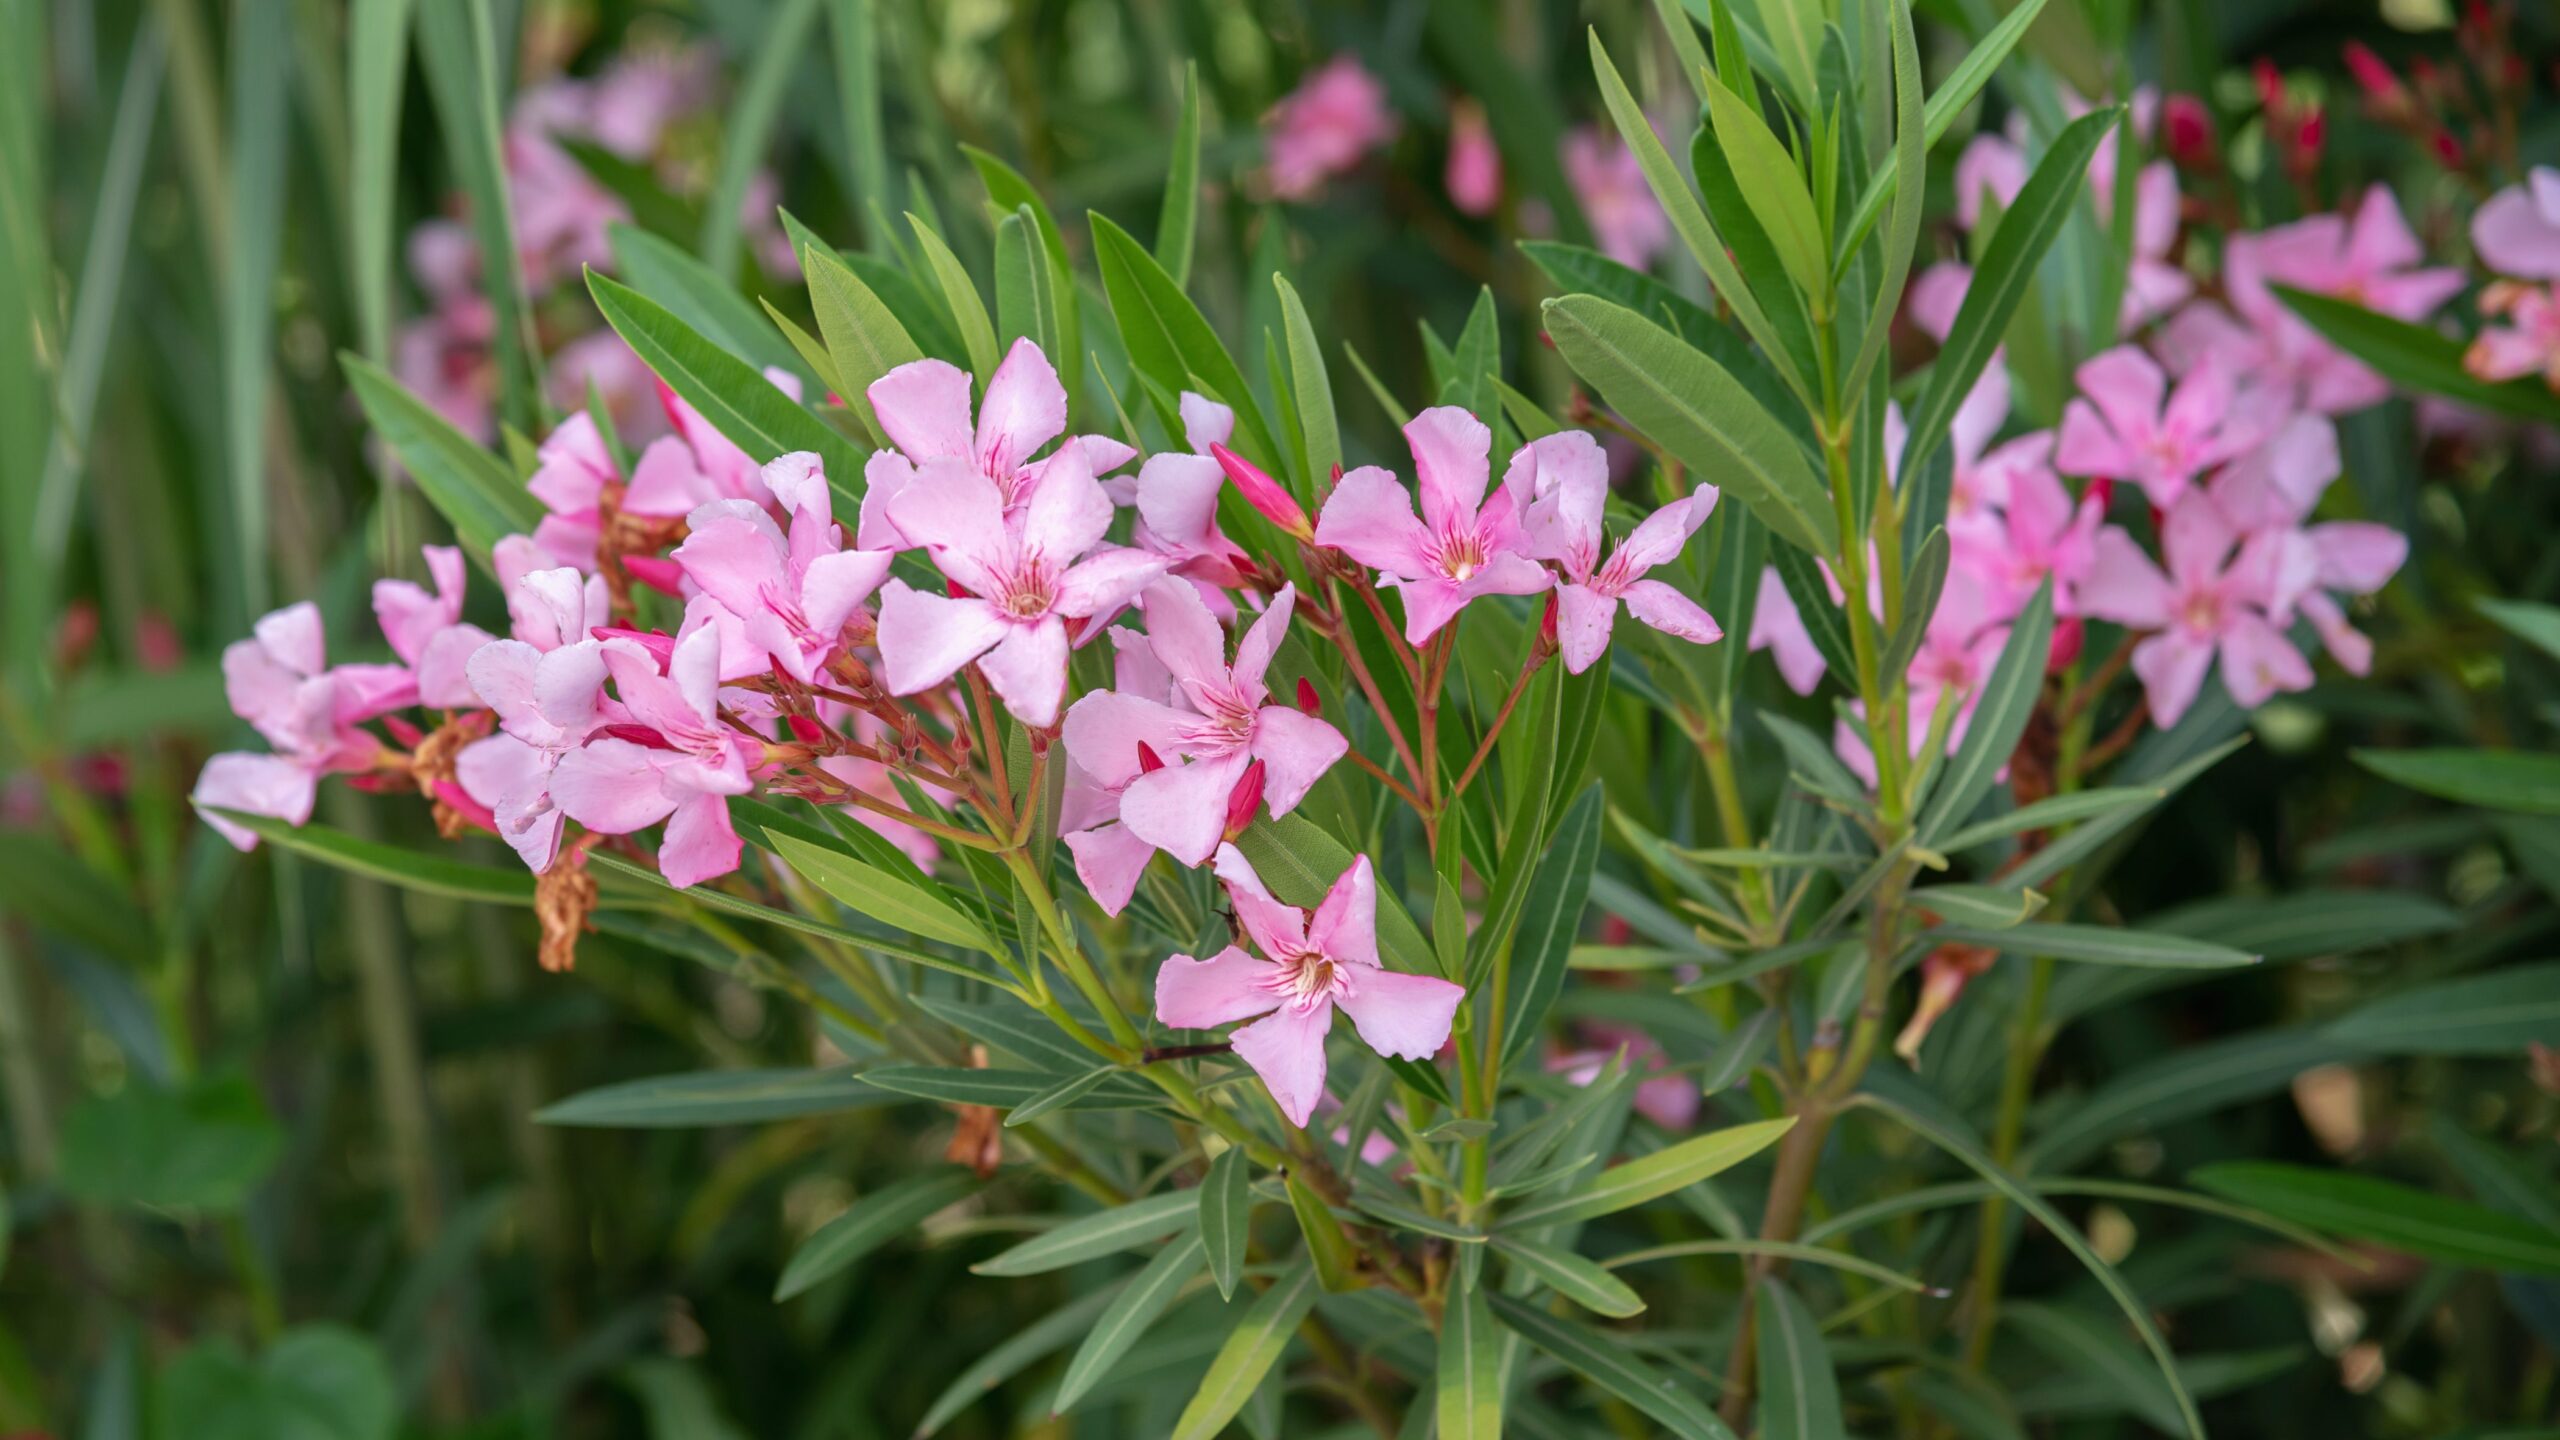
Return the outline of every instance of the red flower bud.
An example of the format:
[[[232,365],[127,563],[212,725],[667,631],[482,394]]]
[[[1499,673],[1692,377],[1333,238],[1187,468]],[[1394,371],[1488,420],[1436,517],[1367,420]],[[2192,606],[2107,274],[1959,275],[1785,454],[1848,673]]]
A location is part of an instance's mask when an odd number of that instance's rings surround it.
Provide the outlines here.
[[[2209,112],[2200,97],[2184,94],[2171,94],[2163,102],[2162,113],[2167,152],[2181,166],[2199,168],[2210,164],[2214,157],[2212,124]]]
[[[1560,600],[1558,592],[1551,589],[1547,594],[1536,643],[1536,651],[1540,654],[1553,654],[1559,649]]]
[[[597,733],[651,748],[664,749],[672,748],[663,735],[652,727],[636,723],[616,723],[600,727]]]
[[[1255,510],[1287,533],[1302,541],[1312,541],[1313,528],[1303,510],[1273,478],[1222,444],[1213,443],[1209,449],[1227,477]]]
[[[427,736],[415,724],[396,714],[387,714],[381,718],[385,727],[402,746],[413,749],[420,745]]]
[[[1142,741],[1137,743],[1137,757],[1139,773],[1145,775],[1164,768],[1164,763],[1155,751],[1146,743]]]
[[[678,563],[666,557],[628,554],[620,557],[625,571],[634,581],[663,594],[680,598],[682,593],[683,570]]]
[[[1322,718],[1322,704],[1318,693],[1310,680],[1302,677],[1296,683],[1296,702],[1301,711],[1311,717]]]
[[[2459,140],[2448,129],[2438,128],[2431,137],[2431,144],[2439,160],[2448,167],[2459,168],[2464,162],[2463,148]]]
[[[2295,137],[2295,164],[2300,168],[2307,170],[2315,166],[2325,143],[2325,110],[2316,107],[2306,111]]]
[[[2079,616],[2065,616],[2056,621],[2052,636],[2047,667],[2047,674],[2058,674],[2070,667],[2081,655],[2085,642],[2085,624]]]
[[[2112,497],[2116,482],[2113,477],[2102,477],[2090,479],[2085,491],[2086,500],[2094,502],[2101,515],[2112,505]]]
[[[1229,796],[1224,831],[1225,838],[1232,841],[1240,837],[1253,818],[1261,803],[1265,782],[1265,763],[1258,758],[1248,765]]]
[[[826,731],[812,716],[798,714],[791,714],[786,717],[788,727],[796,739],[807,745],[816,746],[824,744]]]
[[[2360,42],[2350,40],[2344,48],[2343,57],[2345,65],[2371,101],[2381,107],[2396,109],[2406,101],[2406,92],[2396,72],[2372,50]]]
[[[946,579],[945,586],[948,597],[956,600],[970,598],[969,592],[956,581]]]

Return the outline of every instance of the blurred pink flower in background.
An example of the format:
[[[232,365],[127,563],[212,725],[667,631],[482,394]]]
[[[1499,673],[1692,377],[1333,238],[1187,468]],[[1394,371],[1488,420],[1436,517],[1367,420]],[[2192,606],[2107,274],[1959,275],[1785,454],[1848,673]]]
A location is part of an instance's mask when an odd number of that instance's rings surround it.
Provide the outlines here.
[[[1265,116],[1271,189],[1283,200],[1305,200],[1318,193],[1327,180],[1352,170],[1365,154],[1391,140],[1396,128],[1383,85],[1352,56],[1343,53],[1312,72]]]
[[[1644,270],[1672,237],[1671,225],[1654,196],[1630,147],[1585,125],[1566,134],[1560,146],[1563,167],[1601,251],[1616,262]]]
[[[1464,214],[1480,217],[1491,213],[1500,201],[1502,182],[1501,160],[1483,106],[1471,99],[1462,98],[1452,103],[1450,114],[1450,142],[1444,182],[1453,205]]]

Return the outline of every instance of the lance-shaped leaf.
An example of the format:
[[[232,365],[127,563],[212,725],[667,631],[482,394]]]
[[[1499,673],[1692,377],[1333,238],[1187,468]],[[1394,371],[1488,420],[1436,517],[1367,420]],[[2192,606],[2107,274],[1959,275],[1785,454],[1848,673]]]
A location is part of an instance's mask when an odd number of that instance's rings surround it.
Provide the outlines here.
[[[375,364],[351,353],[340,356],[342,365],[371,426],[416,481],[419,489],[453,528],[464,549],[486,570],[494,542],[510,534],[530,532],[543,516],[543,506],[508,467]]]
[[[1934,148],[1957,118],[1966,110],[2045,6],[2047,0],[2025,0],[2006,14],[1925,100],[1922,153]],[[1870,178],[1851,215],[1842,252],[1853,253],[1883,213],[1886,203],[1898,193],[1903,170],[1899,145]]]
[[[1002,953],[983,927],[929,879],[908,879],[839,850],[824,847],[794,836],[777,833],[770,836],[775,853],[794,871],[851,910],[917,936],[994,955]]]
[[[990,1276],[1015,1277],[1044,1273],[1094,1258],[1135,1248],[1195,1227],[1198,1219],[1197,1199],[1190,1191],[1173,1191],[1141,1199],[1051,1229],[972,1267],[973,1273]]]
[[[2359,750],[2353,753],[2356,763],[2388,780],[2431,796],[2495,810],[2538,815],[2560,815],[2560,756],[2498,749],[2446,749],[2393,751]]]
[[[1727,496],[1748,506],[1769,528],[1810,552],[1827,555],[1838,551],[1836,524],[1826,490],[1793,437],[1722,366],[1643,316],[1595,296],[1577,295],[1545,302],[1546,328],[1570,366],[1599,390],[1606,403],[1701,477],[1713,477]]]
[[[1756,102],[1734,94],[1710,73],[1701,75],[1714,134],[1746,202],[1800,292],[1819,306],[1827,303],[1830,291],[1829,247],[1803,175],[1792,155],[1770,130]]]
[[[1063,1414],[1102,1380],[1173,1302],[1203,1264],[1204,1252],[1200,1234],[1181,1234],[1156,1254],[1118,1294],[1096,1323],[1068,1365],[1052,1409]]]
[[[1524,1204],[1502,1215],[1500,1229],[1514,1233],[1585,1220],[1642,1204],[1718,1173],[1758,1153],[1791,1129],[1796,1120],[1792,1117],[1755,1122],[1694,1137],[1650,1155],[1607,1169],[1571,1190]]]
[[[1503,1389],[1500,1334],[1480,1283],[1460,1287],[1446,1305],[1439,1334],[1434,1410],[1439,1440],[1498,1440],[1502,1433]]]
[[[2560,419],[2560,397],[2537,376],[2494,382],[2474,377],[2464,366],[2464,343],[2428,327],[2381,314],[2350,300],[2278,286],[2275,294],[2321,336],[2363,362],[2401,389],[2438,396],[2512,418],[2547,423]]]
[[[856,1201],[853,1206],[814,1233],[794,1251],[777,1284],[773,1299],[780,1301],[799,1295],[978,1188],[977,1176],[965,1168],[950,1167],[908,1176]]]
[[[2332,1039],[2387,1048],[2393,1053],[2505,1057],[2521,1055],[2536,1041],[2547,1043],[2560,1036],[2560,962],[2512,966],[2413,988],[2369,1002],[2326,1027]]]
[[[1173,1432],[1174,1440],[1213,1440],[1237,1415],[1286,1348],[1289,1339],[1314,1305],[1318,1290],[1313,1266],[1302,1264],[1288,1269],[1254,1302],[1219,1349],[1194,1394],[1177,1419]]]
[[[860,277],[832,252],[813,245],[802,249],[802,262],[819,331],[837,372],[840,395],[875,435],[880,431],[867,394],[870,385],[896,367],[923,357],[922,352],[892,311]]]
[[[1593,1261],[1573,1252],[1509,1236],[1497,1238],[1493,1246],[1516,1268],[1583,1308],[1611,1318],[1626,1318],[1645,1311],[1645,1303],[1630,1286]]]
[[[1859,394],[1872,367],[1884,353],[1894,312],[1902,297],[1916,243],[1924,202],[1920,186],[1895,190],[1885,245],[1885,271],[1871,305],[1859,352],[1842,387],[1843,394]],[[1878,0],[1889,12],[1895,106],[1894,144],[1888,164],[1895,172],[1921,173],[1927,144],[1920,69],[1908,0]],[[1858,231],[1837,253],[1844,269],[1859,251],[1864,233]]]
[[[1733,1435],[1697,1397],[1639,1358],[1614,1336],[1552,1315],[1511,1296],[1491,1295],[1489,1305],[1502,1324],[1534,1347],[1563,1363],[1568,1369],[1662,1425],[1680,1440],[1735,1440]]]
[[[1151,391],[1168,426],[1179,429],[1179,417],[1168,408],[1178,392],[1205,384],[1215,397],[1235,408],[1238,428],[1234,448],[1266,470],[1282,468],[1279,450],[1242,373],[1198,309],[1160,263],[1120,227],[1098,213],[1090,217],[1098,267],[1130,361],[1154,386]]]
[[[1839,1387],[1816,1319],[1782,1282],[1766,1281],[1757,1288],[1754,1303],[1759,1332],[1758,1375],[1761,1399],[1760,1434],[1763,1440],[1846,1440]]]
[[[1213,1160],[1198,1193],[1198,1222],[1208,1265],[1222,1299],[1233,1298],[1250,1241],[1250,1215],[1252,1200],[1248,1158],[1240,1147],[1229,1146]]]
[[[534,1113],[537,1123],[571,1127],[650,1129],[735,1125],[876,1107],[891,1100],[848,1065],[822,1069],[735,1070],[691,1072],[620,1082],[569,1096]]]
[[[2094,925],[2033,922],[2011,924],[2001,929],[1983,928],[1969,918],[1933,932],[1942,939],[2004,950],[2011,953],[2098,964],[2195,969],[2241,968],[2259,963],[2260,955],[2184,936]],[[1914,903],[1928,905],[1937,888],[1915,892]],[[1959,891],[1970,887],[1939,887]]]
[[[2277,1163],[2235,1162],[2205,1166],[2187,1177],[2199,1188],[2318,1228],[2443,1263],[2510,1274],[2560,1275],[2560,1232],[2498,1210],[2364,1175]]]
[[[2052,581],[2048,576],[2016,620],[1989,677],[1983,682],[1965,738],[1939,777],[1934,795],[1916,830],[1925,845],[1967,819],[2006,766],[2033,709],[2047,669],[2053,623]]]

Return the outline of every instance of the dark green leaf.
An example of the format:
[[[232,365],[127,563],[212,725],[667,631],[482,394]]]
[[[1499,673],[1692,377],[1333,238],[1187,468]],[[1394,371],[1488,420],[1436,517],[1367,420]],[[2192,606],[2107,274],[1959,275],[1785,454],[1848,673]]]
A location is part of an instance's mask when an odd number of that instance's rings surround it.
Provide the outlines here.
[[[770,1069],[689,1072],[614,1083],[552,1103],[533,1116],[539,1123],[563,1126],[624,1129],[701,1127],[742,1124],[875,1107],[892,1100],[848,1066],[823,1069]]]
[[[977,1189],[980,1183],[972,1171],[954,1167],[938,1167],[925,1173],[907,1176],[855,1201],[851,1207],[809,1236],[794,1251],[777,1284],[773,1297],[777,1302],[797,1296]]]
[[[2266,1162],[2236,1162],[2206,1166],[2189,1174],[2189,1182],[2208,1191],[2322,1229],[2442,1263],[2512,1274],[2560,1275],[2560,1233],[2501,1211],[2372,1177],[2338,1171]]]

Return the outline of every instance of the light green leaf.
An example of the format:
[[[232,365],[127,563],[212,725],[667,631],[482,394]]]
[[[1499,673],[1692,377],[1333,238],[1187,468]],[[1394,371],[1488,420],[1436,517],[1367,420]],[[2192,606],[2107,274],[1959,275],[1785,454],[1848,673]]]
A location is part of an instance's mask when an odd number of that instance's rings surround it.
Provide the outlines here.
[[[1966,827],[1945,838],[1938,847],[1943,853],[1958,853],[1990,841],[2033,830],[2051,829],[2134,806],[2158,802],[2168,793],[2158,787],[2101,787],[2051,796]]]
[[[623,222],[612,222],[606,230],[621,276],[632,288],[654,300],[709,339],[760,367],[784,369],[806,382],[816,377],[761,318],[757,309],[715,270],[663,237]]]
[[[2560,1233],[2508,1213],[2372,1177],[2345,1172],[2266,1162],[2236,1162],[2206,1166],[2189,1174],[2189,1182],[2205,1190],[2322,1229],[2442,1263],[2511,1274],[2560,1276]]]
[[[1000,361],[994,329],[975,284],[964,267],[939,234],[925,220],[910,212],[906,218],[920,251],[936,281],[946,312],[958,329],[972,372],[981,390],[991,380]]]
[[[1558,996],[1588,901],[1590,880],[1601,844],[1602,787],[1596,782],[1583,791],[1557,825],[1527,887],[1515,938],[1500,1053],[1506,1066],[1518,1061],[1535,1043]]]
[[[1251,1190],[1248,1158],[1239,1147],[1229,1146],[1212,1161],[1198,1194],[1199,1224],[1209,1268],[1222,1299],[1232,1299],[1243,1268],[1250,1241]]]
[[[1285,276],[1275,271],[1272,276],[1285,332],[1292,394],[1296,402],[1307,472],[1301,479],[1302,495],[1311,496],[1327,483],[1342,457],[1336,409],[1322,349],[1297,291]]]
[[[1747,101],[1728,90],[1708,71],[1700,76],[1714,133],[1751,211],[1765,231],[1800,292],[1818,307],[1827,306],[1830,294],[1829,245],[1797,161],[1770,130],[1755,99]]]
[[[1051,1229],[972,1267],[973,1273],[989,1276],[1014,1277],[1044,1273],[1102,1256],[1132,1249],[1195,1227],[1199,1218],[1198,1198],[1189,1191],[1172,1191],[1138,1200]]]
[[[1195,1233],[1181,1235],[1161,1249],[1116,1296],[1070,1361],[1052,1408],[1062,1414],[1074,1406],[1093,1385],[1108,1377],[1112,1368],[1163,1314],[1201,1267],[1204,1256],[1202,1236]]]
[[[1761,1400],[1760,1433],[1762,1440],[1846,1440],[1840,1397],[1829,1354],[1816,1320],[1782,1283],[1766,1279],[1757,1287],[1754,1302],[1759,1331],[1758,1374]]]
[[[1240,1411],[1287,1346],[1288,1341],[1313,1306],[1318,1293],[1314,1268],[1304,1264],[1291,1267],[1256,1300],[1225,1340],[1175,1424],[1172,1440],[1213,1440]]]
[[[2560,659],[2560,607],[2538,602],[2483,598],[2475,601],[2476,608],[2502,628],[2537,648],[2550,658]]]
[[[235,1210],[245,1203],[282,1151],[284,1136],[257,1090],[238,1074],[198,1079],[177,1090],[162,1089],[136,1077],[113,1095],[83,1099],[66,1116],[61,1129],[58,1179],[62,1190],[75,1199],[106,1205],[213,1211]]]
[[[885,152],[878,24],[874,0],[830,0],[830,25],[852,182],[852,209],[864,216],[881,212],[890,203],[888,162]]]
[[[1911,903],[1923,910],[1933,912],[1945,922],[1975,929],[2002,930],[2019,925],[2044,908],[2045,898],[2040,892],[2007,886],[1951,884],[1921,888],[1911,893]]]
[[[1357,1262],[1349,1240],[1321,1197],[1295,1171],[1283,1173],[1284,1189],[1306,1244],[1306,1254],[1313,1265],[1320,1286],[1329,1293],[1342,1293],[1359,1288],[1364,1283],[1357,1274]]]
[[[1187,285],[1196,236],[1200,179],[1202,117],[1198,65],[1196,59],[1185,64],[1181,111],[1159,217],[1155,255],[1177,287]]]
[[[419,490],[451,525],[460,544],[486,571],[494,542],[512,533],[529,533],[543,517],[543,507],[518,476],[374,363],[349,353],[339,357],[344,370],[372,428],[417,483]]]
[[[503,162],[495,36],[487,0],[446,0],[417,7],[418,44],[445,145],[469,204],[471,224],[482,263],[482,286],[491,303],[505,419],[521,428],[533,425],[539,410],[538,362]],[[278,41],[277,60],[287,48]]]
[[[852,911],[923,938],[995,955],[1000,954],[997,943],[974,918],[941,892],[930,877],[915,881],[868,864],[855,856],[789,835],[772,835],[773,852],[804,878]]]
[[[1869,312],[1859,352],[1842,387],[1842,394],[1860,394],[1873,365],[1883,354],[1908,277],[1925,203],[1920,186],[1896,189],[1885,244],[1885,270]],[[1887,165],[1895,172],[1923,173],[1927,145],[1921,73],[1908,0],[1868,0],[1884,6],[1889,14],[1895,106],[1894,145]],[[1853,233],[1849,243],[1837,249],[1838,263],[1844,270],[1862,246],[1863,233]],[[1901,667],[1887,666],[1882,673],[1896,677],[1904,672]]]
[[[688,1072],[615,1083],[579,1093],[538,1110],[533,1118],[541,1124],[590,1128],[645,1129],[734,1125],[876,1107],[892,1099],[847,1065],[820,1069],[796,1068]]]
[[[1751,1123],[1693,1137],[1650,1155],[1605,1170],[1574,1189],[1511,1209],[1501,1217],[1500,1229],[1514,1233],[1585,1220],[1642,1204],[1725,1170],[1766,1148],[1793,1127],[1796,1120],[1791,1117]]]
[[[870,386],[894,368],[924,357],[906,329],[869,286],[833,253],[811,245],[802,250],[802,262],[819,331],[836,369],[840,395],[873,434],[881,433],[867,393]]]
[[[863,1197],[808,1237],[794,1251],[778,1281],[773,1297],[777,1302],[793,1298],[839,1272],[873,1250],[913,1228],[928,1217],[974,1192],[981,1182],[966,1168],[938,1167],[925,1173],[907,1176]]]
[[[1007,1129],[1031,1122],[1052,1111],[1072,1104],[1122,1072],[1118,1067],[1105,1065],[1093,1068],[1060,1081],[1010,1111],[1003,1122]]]
[[[1794,438],[1723,367],[1643,316],[1595,296],[1579,295],[1545,302],[1546,328],[1569,365],[1598,389],[1608,405],[1701,476],[1710,476],[1770,528],[1805,550],[1827,555],[1838,551],[1836,523],[1826,490]]]
[[[1436,1440],[1499,1440],[1503,1430],[1502,1340],[1480,1285],[1465,1285],[1449,1298],[1441,1322],[1435,1383]]]
[[[1933,148],[1979,93],[2043,9],[2047,0],[2024,0],[2000,20],[1926,99],[1923,126],[1923,152]],[[1899,145],[1870,178],[1853,211],[1841,250],[1852,254],[1883,213],[1886,202],[1899,194],[1902,169]]]
[[[350,168],[351,280],[362,352],[377,363],[389,360],[395,233],[399,125],[408,63],[413,0],[358,0],[348,8],[347,98],[349,102]]]
[[[1944,927],[1935,933],[1944,940],[1999,949],[2014,954],[2099,964],[2204,969],[2242,967],[2259,963],[2261,956],[2184,936],[2092,925],[2031,922],[1994,930],[1961,925]]]
[[[2431,796],[2494,810],[2539,815],[2560,815],[2560,755],[2482,748],[2383,751],[2363,749],[2352,752],[2357,763],[2388,780]]]
[[[759,15],[760,39],[751,65],[721,111],[721,154],[704,212],[698,246],[704,262],[715,275],[736,274],[749,188],[771,150],[776,125],[795,68],[807,56],[819,0],[782,0]]]
[[[1648,1307],[1633,1288],[1596,1263],[1575,1253],[1506,1235],[1493,1240],[1494,1248],[1518,1269],[1583,1308],[1611,1318],[1626,1318],[1642,1312]]]

